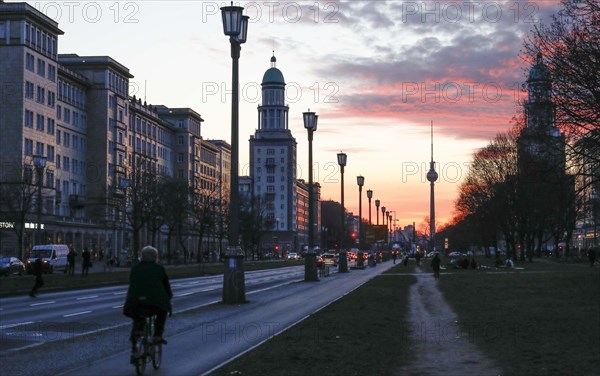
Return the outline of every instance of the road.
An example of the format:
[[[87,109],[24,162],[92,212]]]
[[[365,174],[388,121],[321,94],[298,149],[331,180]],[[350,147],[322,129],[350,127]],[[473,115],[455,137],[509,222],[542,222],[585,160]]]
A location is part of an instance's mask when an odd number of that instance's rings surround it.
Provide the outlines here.
[[[161,370],[151,372],[155,375],[192,375],[205,373],[277,334],[347,293],[393,265],[390,261],[376,267],[344,274],[333,273],[319,282],[303,282],[304,266],[246,272],[246,287],[248,304],[234,305],[219,304],[222,291],[222,276],[192,278],[173,281],[175,315],[168,320],[165,335],[168,341]],[[130,375],[136,373],[128,363],[129,353],[128,339],[130,323],[121,313],[126,287],[116,286],[88,290],[48,293],[35,300],[23,297],[2,298],[0,312],[0,359],[7,374]]]

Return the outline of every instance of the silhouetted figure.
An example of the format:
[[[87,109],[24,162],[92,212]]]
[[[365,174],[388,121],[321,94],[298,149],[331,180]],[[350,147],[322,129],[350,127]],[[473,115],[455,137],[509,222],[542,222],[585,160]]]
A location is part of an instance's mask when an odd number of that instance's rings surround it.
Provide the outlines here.
[[[592,248],[591,247],[588,251],[588,259],[590,263],[590,267],[593,267],[594,264],[596,259],[596,250]]]
[[[397,263],[396,262],[397,256],[397,252],[393,251],[392,254],[393,264]]]
[[[474,258],[475,257],[472,257],[470,263],[470,268],[473,269],[477,269],[477,263]]]
[[[421,253],[420,252],[416,252],[415,254],[416,264],[418,266],[420,266]]]
[[[440,275],[441,261],[438,253],[435,253],[434,257],[431,262],[431,266],[434,272],[434,277],[437,281],[438,280]]]
[[[38,258],[34,261],[33,268],[33,274],[35,277],[35,282],[33,287],[29,294],[32,298],[37,296],[37,292],[40,287],[43,287],[44,284],[42,276],[43,272],[43,263],[42,258]]]
[[[82,277],[87,276],[91,265],[91,254],[87,248],[84,248],[84,250],[82,254]]]
[[[68,251],[70,252],[67,254],[68,267],[67,270],[69,275],[74,275],[75,269],[75,259],[77,254],[72,248]]]

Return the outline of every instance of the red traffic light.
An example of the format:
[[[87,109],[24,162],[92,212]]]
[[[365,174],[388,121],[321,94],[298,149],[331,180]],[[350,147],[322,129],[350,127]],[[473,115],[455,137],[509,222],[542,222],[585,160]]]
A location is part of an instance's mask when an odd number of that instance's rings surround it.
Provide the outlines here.
[[[355,239],[357,235],[356,232],[352,232],[351,236],[352,236],[353,239]]]
[[[275,245],[275,251],[279,251],[279,245]]]

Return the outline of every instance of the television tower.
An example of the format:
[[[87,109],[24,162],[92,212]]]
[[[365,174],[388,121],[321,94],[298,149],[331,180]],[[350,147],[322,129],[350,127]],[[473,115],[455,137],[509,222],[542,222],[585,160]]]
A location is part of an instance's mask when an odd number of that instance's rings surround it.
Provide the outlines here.
[[[435,163],[433,159],[433,121],[431,121],[431,155],[430,168],[427,174],[427,179],[430,183],[430,252],[435,250],[434,244],[435,226],[435,212],[434,189],[434,185],[438,178],[438,174],[435,170]]]

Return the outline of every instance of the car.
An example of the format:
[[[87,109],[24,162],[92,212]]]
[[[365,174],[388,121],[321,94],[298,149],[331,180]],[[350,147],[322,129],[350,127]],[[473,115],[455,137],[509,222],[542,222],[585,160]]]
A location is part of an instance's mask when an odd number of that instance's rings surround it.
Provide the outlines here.
[[[322,254],[321,257],[326,265],[330,265],[337,266],[338,262],[338,261],[335,255],[330,253],[324,253],[326,254]]]
[[[300,258],[298,254],[295,252],[290,252],[289,254],[288,252],[287,259],[294,260],[298,259]]]
[[[463,255],[459,252],[452,252],[447,255],[450,257],[460,257]]]
[[[20,276],[25,273],[25,267],[22,261],[15,257],[0,257],[0,275],[8,276],[15,274]]]
[[[54,271],[53,265],[47,260],[46,259],[42,259],[42,273],[45,274],[52,274]],[[25,270],[27,274],[33,274],[33,268],[35,260],[36,259],[29,258],[25,264]]]

